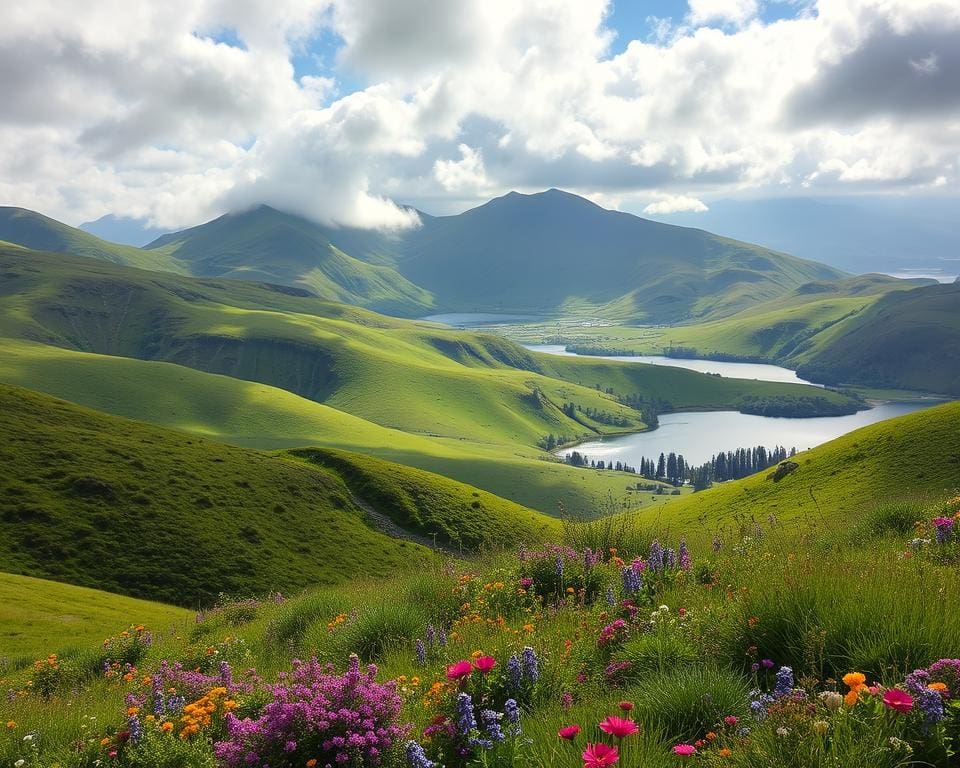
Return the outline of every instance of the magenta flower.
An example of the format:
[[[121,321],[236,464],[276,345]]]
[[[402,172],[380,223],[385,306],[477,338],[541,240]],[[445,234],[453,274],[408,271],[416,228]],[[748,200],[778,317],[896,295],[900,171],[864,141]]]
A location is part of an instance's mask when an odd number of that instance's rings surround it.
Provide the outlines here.
[[[447,667],[447,677],[451,680],[459,680],[471,674],[473,667],[470,661],[465,660],[461,660]]]
[[[474,667],[481,672],[485,674],[489,672],[496,664],[495,658],[491,656],[480,656],[474,660]]]
[[[605,720],[601,721],[598,726],[600,730],[619,739],[635,734],[639,732],[639,728],[633,720],[612,716],[608,716]]]
[[[693,755],[698,751],[694,745],[685,743],[683,744],[678,744],[673,747],[673,751],[676,755],[684,757]]]
[[[584,768],[605,768],[614,764],[619,760],[619,754],[617,748],[601,742],[597,743],[588,743],[586,748],[582,754],[582,758],[584,762]]]
[[[883,696],[883,702],[887,707],[905,715],[913,709],[913,697],[909,694],[899,689],[893,688],[887,690]]]
[[[573,741],[576,736],[580,733],[582,729],[579,725],[575,724],[563,727],[558,730],[558,738],[569,741]]]

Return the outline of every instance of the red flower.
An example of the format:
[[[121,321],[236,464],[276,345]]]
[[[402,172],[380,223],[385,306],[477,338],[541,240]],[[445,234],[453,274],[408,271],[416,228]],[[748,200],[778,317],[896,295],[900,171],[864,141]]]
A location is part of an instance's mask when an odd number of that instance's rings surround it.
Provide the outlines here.
[[[458,680],[470,675],[473,667],[470,661],[465,660],[461,660],[447,667],[447,678],[453,680]]]
[[[724,718],[724,722],[726,725],[731,727],[736,725],[738,721],[737,716],[729,715]]]
[[[609,716],[598,725],[601,731],[621,739],[629,735],[635,734],[639,732],[639,728],[633,720],[613,716]]]
[[[903,714],[908,713],[913,707],[913,698],[907,693],[896,688],[887,690],[884,694],[883,699],[884,704],[889,708]]]
[[[582,758],[584,762],[584,768],[603,768],[615,764],[619,759],[619,754],[617,748],[609,745],[602,743],[588,743],[586,748],[582,754]]]
[[[558,732],[558,737],[565,740],[573,741],[575,738],[582,730],[579,725],[574,724],[560,728]]]
[[[634,707],[633,702],[627,701],[622,701],[617,704],[619,709],[625,712],[631,711]]]
[[[495,658],[491,656],[481,656],[474,660],[474,667],[478,670],[485,674],[489,672],[496,664]]]

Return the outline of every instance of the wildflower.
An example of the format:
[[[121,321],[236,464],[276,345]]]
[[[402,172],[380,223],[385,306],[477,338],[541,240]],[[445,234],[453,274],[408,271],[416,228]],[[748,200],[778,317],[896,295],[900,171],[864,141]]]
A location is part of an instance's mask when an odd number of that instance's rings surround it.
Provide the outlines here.
[[[902,714],[908,713],[913,707],[913,697],[901,690],[893,688],[886,691],[883,696],[883,702],[885,706]]]
[[[17,725],[16,721],[10,720],[6,722],[6,727],[9,731],[10,730],[16,729]]]
[[[695,755],[697,751],[696,747],[692,744],[682,743],[683,744],[678,744],[673,747],[673,752],[677,755],[683,757]]]
[[[406,754],[407,764],[409,768],[434,768],[435,763],[428,758],[422,746],[414,740],[409,740],[406,746]],[[307,763],[308,768],[314,768],[309,764],[311,762],[316,766],[316,760]]]
[[[557,555],[555,561],[555,574],[559,580],[563,580],[564,568],[563,558],[559,555]]]
[[[461,660],[447,667],[447,677],[451,680],[459,680],[471,674],[473,667],[470,661],[465,660]]]
[[[512,655],[506,665],[507,678],[510,689],[515,691],[519,688],[522,678],[523,673],[520,660],[516,655]]]
[[[680,539],[678,556],[680,569],[684,571],[689,571],[691,568],[691,558],[685,540]]]
[[[601,721],[598,726],[600,730],[619,739],[635,734],[639,732],[639,728],[633,720],[612,716],[608,716],[605,720]]]
[[[461,692],[458,696],[457,701],[457,712],[458,716],[457,723],[458,732],[463,735],[468,735],[471,731],[476,729],[476,721],[473,712],[472,700],[469,694]]]
[[[788,695],[792,692],[794,684],[794,677],[792,669],[787,666],[781,666],[776,675],[776,684],[773,693],[775,697],[780,698]]]
[[[843,676],[842,680],[850,689],[859,690],[866,686],[866,679],[864,673],[852,672]]]
[[[504,716],[490,709],[481,711],[481,718],[484,724],[487,735],[489,739],[492,743],[504,742],[505,738],[500,723],[500,719]]]
[[[573,696],[570,692],[566,691],[561,695],[561,705],[563,710],[568,711],[572,708],[573,702]]]
[[[563,727],[558,730],[558,738],[569,741],[573,741],[575,738],[582,730],[579,725],[575,724]]]
[[[724,747],[718,751],[718,755],[722,757],[728,757],[733,754],[731,749]]]
[[[629,566],[623,568],[621,573],[623,589],[624,593],[629,595],[638,592],[642,587],[642,580],[640,574],[631,567]]]
[[[617,706],[621,710],[625,712],[629,712],[629,711],[633,710],[634,706],[633,702],[627,701],[620,701]]]
[[[612,587],[608,587],[606,591],[606,601],[608,606],[612,607],[616,605],[616,598]]]
[[[484,674],[486,674],[490,672],[496,664],[495,658],[491,656],[480,656],[475,659],[474,664],[475,668]]]
[[[776,733],[779,737],[783,738],[789,735],[790,732],[788,728],[780,726],[782,727],[777,728]]]
[[[844,701],[843,696],[837,692],[831,691],[822,692],[818,697],[827,709],[832,712],[837,711]]]
[[[822,735],[827,732],[830,726],[829,722],[824,720],[817,720],[812,723],[813,729],[817,734]]]
[[[891,751],[898,752],[902,751],[909,755],[913,750],[909,743],[891,735],[888,741]]]
[[[584,768],[603,768],[615,764],[619,759],[619,755],[617,747],[610,746],[601,742],[599,743],[588,743],[582,755],[584,763]]]
[[[426,647],[424,641],[421,639],[417,639],[415,646],[415,653],[418,665],[423,667],[426,663]]]
[[[950,540],[954,525],[954,518],[939,517],[932,520],[935,527],[935,537],[938,544],[945,544]]]
[[[724,722],[726,726],[732,727],[736,725],[738,721],[737,716],[729,715],[724,718]]]
[[[306,768],[315,768],[318,762],[316,758],[312,758],[308,760],[307,760],[305,764]]]
[[[658,540],[654,539],[651,544],[648,560],[648,566],[652,571],[657,572],[664,570],[664,551]]]
[[[529,646],[525,646],[522,652],[523,669],[525,676],[532,682],[537,682],[539,679],[539,663],[536,653],[533,648]]]
[[[518,725],[520,720],[520,710],[516,700],[511,698],[506,700],[504,703],[504,713],[508,723],[515,725]]]
[[[175,725],[170,721],[166,721],[161,724],[161,730],[166,733],[172,731]]]
[[[14,768],[23,768],[21,767],[25,765],[25,759],[22,758],[17,760],[14,764]]]

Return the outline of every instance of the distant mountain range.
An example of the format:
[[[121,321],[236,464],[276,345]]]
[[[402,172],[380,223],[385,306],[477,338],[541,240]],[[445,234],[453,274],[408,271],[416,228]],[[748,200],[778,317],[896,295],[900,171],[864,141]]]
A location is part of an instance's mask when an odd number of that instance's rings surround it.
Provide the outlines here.
[[[880,272],[897,275],[935,276],[942,280],[960,274],[960,201],[954,198],[826,199],[783,198],[758,200],[722,200],[709,202],[709,211],[698,213],[681,213],[653,217],[658,220],[684,226],[698,227],[825,263],[853,273]]]
[[[399,233],[325,227],[266,206],[220,217],[203,225],[159,237],[142,248],[115,244],[23,209],[0,208],[0,239],[35,249],[69,252],[129,265],[196,276],[256,280],[301,288],[317,296],[403,316],[420,316],[432,312],[589,313],[629,322],[677,322],[726,316],[757,303],[777,298],[808,282],[840,279],[844,274],[835,268],[698,230],[659,223],[602,208],[578,196],[556,190],[530,195],[511,193],[458,215],[435,217],[420,213],[422,226]]]

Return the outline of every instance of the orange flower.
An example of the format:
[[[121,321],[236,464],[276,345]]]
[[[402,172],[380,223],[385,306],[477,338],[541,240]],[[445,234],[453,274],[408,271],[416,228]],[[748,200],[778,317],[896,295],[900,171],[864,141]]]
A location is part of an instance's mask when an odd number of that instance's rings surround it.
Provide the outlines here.
[[[314,758],[310,758],[306,763],[306,768],[314,768],[317,764],[318,760]]]
[[[927,685],[928,689],[942,693],[949,691],[947,685],[941,682],[935,682]]]
[[[852,689],[844,696],[844,702],[847,707],[852,707],[858,702],[859,696],[859,689]]]
[[[172,731],[174,727],[173,723],[169,721],[165,721],[161,726],[161,730],[164,732],[168,732]]]
[[[16,728],[17,727],[17,723],[13,720],[9,720],[6,724],[6,728],[10,730],[12,730]]]
[[[866,686],[866,676],[862,673],[856,672],[852,672],[843,676],[842,681],[853,691],[858,691]]]
[[[732,751],[728,748],[724,747],[719,750],[718,753],[721,757],[727,757],[731,755]]]

